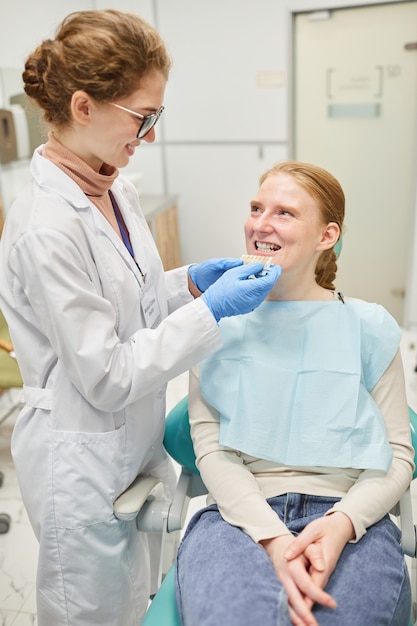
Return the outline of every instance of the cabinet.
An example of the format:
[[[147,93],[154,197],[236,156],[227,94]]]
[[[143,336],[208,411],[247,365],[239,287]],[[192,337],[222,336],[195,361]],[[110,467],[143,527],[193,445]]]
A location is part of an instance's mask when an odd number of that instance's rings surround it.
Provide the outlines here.
[[[173,269],[182,265],[178,221],[177,200],[177,196],[171,195],[145,195],[140,195],[141,206],[159,251],[163,264],[165,270]]]

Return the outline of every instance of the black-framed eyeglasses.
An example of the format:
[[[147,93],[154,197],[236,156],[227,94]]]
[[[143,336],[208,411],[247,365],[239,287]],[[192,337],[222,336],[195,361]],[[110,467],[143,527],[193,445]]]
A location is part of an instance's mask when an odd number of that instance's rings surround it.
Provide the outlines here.
[[[161,106],[157,112],[144,116],[125,107],[115,103],[110,103],[111,105],[131,114],[132,115],[140,119],[141,121],[136,137],[137,139],[141,139],[145,137],[148,132],[154,127],[161,115],[164,109],[164,106]]]

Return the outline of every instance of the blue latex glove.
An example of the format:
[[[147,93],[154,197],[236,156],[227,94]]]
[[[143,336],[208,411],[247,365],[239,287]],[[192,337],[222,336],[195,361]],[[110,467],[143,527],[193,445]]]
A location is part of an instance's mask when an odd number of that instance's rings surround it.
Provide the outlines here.
[[[218,321],[222,318],[251,312],[262,303],[280,276],[281,266],[272,266],[264,276],[255,275],[263,270],[264,266],[258,262],[245,265],[233,268],[222,274],[220,278],[203,293],[201,297]],[[255,274],[252,280],[247,278]]]
[[[213,258],[198,264],[194,264],[189,267],[188,272],[191,279],[195,286],[202,292],[203,292],[221,277],[224,272],[234,267],[242,265],[243,263],[242,259],[232,258]]]

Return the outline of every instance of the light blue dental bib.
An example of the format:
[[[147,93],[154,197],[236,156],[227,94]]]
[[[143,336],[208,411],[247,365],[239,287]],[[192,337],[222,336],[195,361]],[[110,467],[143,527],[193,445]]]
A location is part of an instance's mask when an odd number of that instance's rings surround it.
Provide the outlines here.
[[[220,444],[254,456],[289,466],[313,466],[389,470],[393,453],[387,439],[383,419],[370,393],[395,356],[400,342],[401,332],[395,320],[380,305],[348,300],[319,302],[265,302],[251,314],[221,320],[220,327],[224,346],[201,364],[200,381],[203,398],[220,413]]]

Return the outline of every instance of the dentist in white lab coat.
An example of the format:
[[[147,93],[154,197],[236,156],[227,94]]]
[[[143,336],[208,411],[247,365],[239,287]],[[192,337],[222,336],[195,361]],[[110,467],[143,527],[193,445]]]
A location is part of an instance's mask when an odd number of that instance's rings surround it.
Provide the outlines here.
[[[216,259],[165,273],[133,186],[119,174],[142,140],[152,143],[160,114],[171,60],[158,33],[138,16],[114,11],[86,11],[67,16],[53,40],[45,40],[28,58],[23,75],[25,92],[41,107],[51,130],[47,143],[36,150],[31,163],[32,182],[9,210],[1,242],[0,305],[8,322],[24,384],[24,406],[13,432],[12,450],[24,503],[40,545],[37,584],[38,626],[139,626],[146,611],[150,589],[147,537],[137,531],[134,523],[118,521],[113,514],[113,502],[141,472],[164,477],[169,491],[174,475],[163,446],[166,383],[221,347],[217,321],[222,317],[249,312],[261,303],[279,276],[279,267],[257,280],[244,280],[262,268],[233,259]]]

